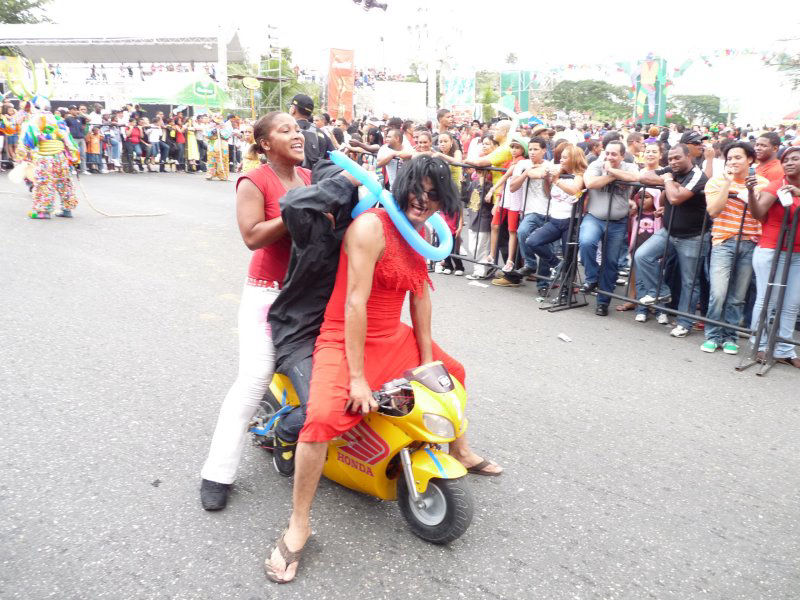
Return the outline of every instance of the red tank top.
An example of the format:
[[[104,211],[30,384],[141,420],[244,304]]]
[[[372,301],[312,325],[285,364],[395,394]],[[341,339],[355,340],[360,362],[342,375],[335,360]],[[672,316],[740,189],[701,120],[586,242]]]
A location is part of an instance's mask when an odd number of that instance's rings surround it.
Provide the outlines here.
[[[288,234],[269,245],[254,251],[249,266],[248,275],[255,279],[266,281],[274,281],[282,284],[287,272],[291,248],[291,240]],[[265,164],[239,177],[236,185],[237,189],[243,179],[249,179],[260,191],[264,199],[265,220],[269,220],[280,216],[280,210],[279,199],[286,194],[286,188],[270,166]],[[306,186],[311,182],[311,171],[297,166],[296,172]]]
[[[403,305],[407,291],[417,294],[422,292],[425,281],[430,284],[425,259],[414,250],[403,238],[384,209],[373,208],[365,212],[376,214],[382,222],[385,244],[383,254],[376,264],[373,276],[372,288],[367,304],[367,338],[372,339],[391,336],[398,330]],[[343,245],[340,251],[340,258],[335,285],[325,313],[325,318],[321,329],[320,338],[328,340],[344,341],[344,307],[346,298],[348,258]]]

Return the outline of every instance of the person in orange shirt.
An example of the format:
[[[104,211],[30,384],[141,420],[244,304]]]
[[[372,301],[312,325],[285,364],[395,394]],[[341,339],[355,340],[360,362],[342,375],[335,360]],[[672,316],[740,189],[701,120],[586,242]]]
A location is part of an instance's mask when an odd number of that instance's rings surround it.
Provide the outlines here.
[[[761,223],[749,212],[755,198],[769,183],[765,177],[755,174],[749,176],[749,170],[756,159],[756,152],[750,143],[738,141],[726,146],[724,152],[725,163],[724,172],[708,181],[705,188],[707,212],[714,220],[712,230],[712,247],[709,272],[710,294],[707,318],[736,326],[740,325],[746,297],[753,274],[752,258],[755,247],[762,233]],[[737,334],[736,330],[708,323],[705,328],[705,340],[701,347],[704,352],[712,353],[721,347],[726,354],[738,354]]]
[[[102,137],[100,134],[99,127],[95,126],[87,136],[86,138],[87,152],[87,168],[91,171],[98,173],[102,170]]]
[[[764,177],[770,182],[784,178],[784,172],[780,162],[777,158],[777,155],[781,142],[780,136],[774,132],[766,132],[757,138],[754,146],[756,158],[756,173]]]

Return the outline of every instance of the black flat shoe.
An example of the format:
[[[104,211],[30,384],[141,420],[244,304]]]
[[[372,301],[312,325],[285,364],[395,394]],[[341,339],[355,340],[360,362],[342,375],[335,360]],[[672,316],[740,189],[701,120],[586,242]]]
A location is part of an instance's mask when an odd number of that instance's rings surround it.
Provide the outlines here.
[[[598,304],[595,310],[595,314],[599,316],[607,316],[609,311],[608,305],[606,304]]]
[[[579,292],[583,294],[589,294],[596,291],[598,285],[596,282],[592,283],[586,282],[579,288]]]
[[[210,511],[221,510],[226,506],[231,484],[226,484],[215,482],[210,480],[202,479],[200,491],[201,503],[205,510]]]

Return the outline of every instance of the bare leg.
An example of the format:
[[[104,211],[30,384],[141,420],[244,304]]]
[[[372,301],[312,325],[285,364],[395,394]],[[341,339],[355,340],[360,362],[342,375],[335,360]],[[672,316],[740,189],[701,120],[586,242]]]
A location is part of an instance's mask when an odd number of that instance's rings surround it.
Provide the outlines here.
[[[310,520],[311,507],[322,471],[324,464],[328,442],[299,442],[295,459],[295,477],[293,493],[293,510],[284,539],[287,548],[293,552],[303,548],[311,533]],[[285,561],[276,547],[268,560],[273,572],[285,581],[291,581],[295,576],[298,563],[293,563],[287,569]]]
[[[491,225],[490,242],[490,259],[493,261],[496,257],[499,234],[499,225]]]
[[[508,251],[507,262],[513,262],[515,258],[516,254],[517,244],[517,233],[509,231],[509,236]]]
[[[467,468],[473,467],[484,460],[480,455],[475,454],[469,446],[466,435],[462,435],[450,443],[449,450],[450,454],[460,462]],[[503,472],[503,468],[494,463],[491,463],[482,470],[493,473],[499,473]]]

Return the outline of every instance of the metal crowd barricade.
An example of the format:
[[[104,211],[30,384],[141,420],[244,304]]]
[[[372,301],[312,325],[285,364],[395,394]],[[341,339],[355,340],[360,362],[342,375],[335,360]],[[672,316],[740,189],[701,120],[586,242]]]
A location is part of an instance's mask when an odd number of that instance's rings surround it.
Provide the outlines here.
[[[774,355],[775,344],[779,341],[798,345],[797,341],[785,339],[777,335],[781,320],[781,316],[791,264],[800,216],[800,207],[795,210],[789,226],[790,207],[785,207],[775,252],[771,263],[769,278],[756,330],[752,332],[748,345],[748,353],[743,358],[736,370],[741,372],[759,362],[763,365],[756,374],[763,376],[773,367],[776,362]],[[784,245],[786,246],[785,261],[779,284],[775,282],[778,266]],[[763,360],[759,361],[758,356],[760,344],[767,328],[769,328],[768,339]],[[778,287],[778,294],[773,311],[770,311],[770,304],[774,287]],[[774,312],[774,316],[770,324],[770,312]]]

